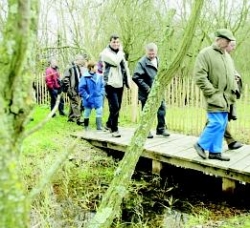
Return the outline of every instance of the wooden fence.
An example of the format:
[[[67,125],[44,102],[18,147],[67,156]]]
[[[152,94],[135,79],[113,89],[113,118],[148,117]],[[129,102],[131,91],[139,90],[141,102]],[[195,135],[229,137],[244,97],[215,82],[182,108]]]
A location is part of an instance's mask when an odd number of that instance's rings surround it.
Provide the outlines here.
[[[203,97],[200,91],[194,83],[193,79],[175,77],[167,87],[164,95],[167,105],[167,115],[166,117],[168,129],[190,135],[199,135],[203,128],[206,121],[206,113],[203,107],[204,107]],[[229,123],[232,133],[237,136],[236,139],[250,144],[250,101],[249,86],[244,84],[243,96],[237,101],[237,115],[238,119]],[[131,90],[125,90],[122,104],[121,117],[128,122],[137,123],[140,115],[140,106],[137,99],[137,87],[134,83]],[[46,87],[43,74],[39,74],[36,82],[37,90],[37,103],[40,105],[49,105],[49,96]],[[104,111],[107,112],[107,103],[106,101]],[[67,104],[68,100],[65,95],[65,103]]]

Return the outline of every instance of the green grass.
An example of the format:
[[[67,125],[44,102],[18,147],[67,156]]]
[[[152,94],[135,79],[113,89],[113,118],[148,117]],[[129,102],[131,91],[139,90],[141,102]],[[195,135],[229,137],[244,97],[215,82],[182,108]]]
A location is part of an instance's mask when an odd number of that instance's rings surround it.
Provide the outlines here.
[[[93,147],[84,140],[80,140],[75,150],[70,152],[69,157],[55,173],[52,179],[34,201],[32,205],[32,226],[39,225],[39,227],[76,227],[77,224],[84,220],[83,217],[90,216],[90,212],[95,210],[110,182],[117,164],[112,158],[107,157],[106,153]],[[49,168],[54,164],[55,160],[59,157],[68,149],[75,139],[70,136],[71,132],[82,131],[83,127],[78,126],[74,123],[67,123],[67,117],[62,117],[58,115],[50,120],[42,129],[25,139],[22,149],[21,164],[24,183],[28,191],[38,184],[41,178],[45,176]],[[159,200],[163,203],[166,208],[175,206],[171,206],[171,190],[169,195],[168,191],[160,188],[154,184],[154,181],[149,182],[142,179],[139,181],[133,181],[130,187],[130,194],[124,201],[123,209],[126,209],[132,215],[128,221],[119,219],[115,222],[113,227],[162,227],[163,215],[155,211],[151,207]],[[187,122],[190,129],[195,127],[192,121],[184,121],[181,119],[191,117],[193,112],[198,112],[201,117],[205,121],[203,113],[199,112],[195,109],[188,110],[173,108],[170,107],[167,114],[170,128],[177,131],[181,129],[181,124],[177,121]],[[223,218],[220,228],[246,228],[250,227],[250,216],[237,216],[229,219]],[[187,228],[195,227],[195,225],[211,223],[211,212],[205,208],[190,217]],[[27,128],[31,128],[40,122],[49,112],[48,106],[38,106],[34,111],[33,116],[34,120],[29,123]],[[127,111],[121,114],[120,125],[125,126],[131,125],[130,118],[130,113]],[[95,128],[94,112],[91,118],[91,127]],[[175,117],[176,124],[171,122],[171,116]],[[107,110],[104,111],[104,121],[107,117]],[[178,124],[180,124],[179,128],[173,129]],[[193,122],[199,121],[194,118]],[[174,202],[179,199],[172,199]],[[149,192],[151,188],[155,190]]]

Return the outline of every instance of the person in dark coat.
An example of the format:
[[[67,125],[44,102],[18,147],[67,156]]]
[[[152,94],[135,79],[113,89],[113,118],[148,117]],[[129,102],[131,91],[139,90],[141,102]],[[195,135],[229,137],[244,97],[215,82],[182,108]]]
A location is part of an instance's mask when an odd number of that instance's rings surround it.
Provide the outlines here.
[[[75,59],[72,65],[65,71],[63,81],[64,86],[64,91],[65,93],[66,91],[70,101],[70,108],[68,118],[68,122],[75,122],[79,125],[84,125],[84,121],[81,120],[81,109],[82,111],[81,103],[81,99],[78,92],[78,88],[80,80],[81,77],[86,68],[85,69],[86,59],[81,55],[76,55]]]
[[[89,124],[89,119],[91,112],[92,109],[95,109],[96,113],[96,129],[98,130],[102,130],[102,120],[103,106],[104,94],[105,96],[104,85],[103,76],[96,73],[97,69],[97,64],[93,61],[89,61],[87,65],[87,72],[86,70],[80,80],[79,89],[79,93],[82,99],[82,101],[84,108],[84,127],[87,131]]]
[[[58,71],[57,61],[54,59],[49,60],[50,66],[46,69],[45,74],[45,79],[48,91],[51,99],[50,102],[50,106],[51,110],[55,107],[57,98],[60,93],[61,93],[60,76],[59,72]],[[64,109],[64,102],[63,97],[61,97],[58,109],[60,115],[65,116]],[[55,114],[52,116],[54,117],[57,115]]]
[[[153,82],[158,71],[159,65],[159,60],[157,56],[157,48],[156,44],[152,43],[150,43],[146,45],[146,55],[141,58],[137,64],[137,65],[132,78],[135,83],[137,84],[138,88],[138,97],[142,105],[142,110],[144,107],[146,102],[152,86]],[[157,117],[158,123],[156,129],[156,135],[170,136],[169,132],[166,129],[165,117],[166,115],[166,106],[165,101],[162,101],[157,113]],[[149,132],[148,138],[153,138],[153,136],[151,132]]]

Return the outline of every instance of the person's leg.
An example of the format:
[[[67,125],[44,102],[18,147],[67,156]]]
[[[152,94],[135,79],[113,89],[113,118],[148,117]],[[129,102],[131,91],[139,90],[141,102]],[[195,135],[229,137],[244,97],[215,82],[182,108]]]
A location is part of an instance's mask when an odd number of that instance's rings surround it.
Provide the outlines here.
[[[225,139],[227,143],[229,151],[230,150],[235,150],[240,148],[244,145],[238,141],[234,139],[230,131],[229,124],[227,124],[226,130],[224,136]]]
[[[221,153],[222,151],[223,136],[225,131],[225,129],[227,122],[227,113],[225,112],[211,112],[207,114],[208,118],[208,123],[204,129],[198,141],[198,144],[205,150],[207,150],[212,153]]]
[[[111,132],[115,132],[118,131],[118,119],[120,106],[119,101],[118,94],[116,88],[114,88],[110,86],[106,86],[107,89],[106,90],[107,97],[109,104],[109,118],[106,126],[111,128]]]
[[[161,132],[164,131],[165,127],[165,120],[166,110],[166,106],[164,101],[162,101],[160,106],[157,112],[157,121],[158,121],[156,130],[157,132]]]
[[[89,108],[85,107],[83,115],[84,115],[84,129],[87,130],[88,130],[89,122],[89,117],[91,113],[91,108]]]
[[[141,106],[142,110],[143,110],[146,103],[146,100],[140,100],[141,102]]]
[[[73,118],[74,119],[75,119],[77,123],[77,124],[81,124],[80,119],[81,115],[80,117],[80,98],[79,96],[75,96],[71,98],[71,105],[73,116],[72,114]]]
[[[68,118],[68,122],[76,122],[76,121],[73,110],[72,105],[72,95],[71,97],[69,93],[66,95],[68,95],[69,101],[69,109]]]
[[[112,87],[107,85],[106,87],[105,85],[105,90],[107,101],[108,99],[109,114],[106,124],[105,129],[109,131],[111,131],[111,122],[112,118],[111,113],[111,103],[110,101],[112,97]]]
[[[50,107],[51,111],[52,111],[56,104],[57,93],[56,90],[50,89],[49,91],[50,99],[51,97],[50,103]]]
[[[59,109],[59,114],[65,116],[64,107],[64,101],[63,94],[61,94],[59,106],[58,111]]]
[[[227,123],[226,129],[224,135],[224,137],[228,145],[229,144],[235,142],[236,142],[236,141],[231,134],[230,131],[229,125]]]
[[[118,126],[119,114],[121,107],[122,103],[123,91],[123,87],[121,88],[117,88],[115,89],[117,98],[117,104],[118,104],[116,108],[118,108],[115,111],[113,121],[113,128],[117,130],[114,131],[118,131]]]
[[[156,133],[157,135],[170,136],[170,135],[166,130],[166,124],[165,120],[166,112],[166,105],[165,101],[162,101],[160,106],[157,112],[157,116],[158,124],[157,123]]]
[[[96,126],[97,130],[102,130],[102,119],[103,107],[100,107],[96,109]]]
[[[83,101],[84,100],[80,99],[80,114],[81,116],[84,111]]]
[[[56,104],[57,94],[57,90],[50,89],[49,91],[50,99],[51,97],[50,103],[50,107],[51,111],[52,111]],[[52,117],[55,117],[56,116],[56,112],[55,115],[54,113]]]

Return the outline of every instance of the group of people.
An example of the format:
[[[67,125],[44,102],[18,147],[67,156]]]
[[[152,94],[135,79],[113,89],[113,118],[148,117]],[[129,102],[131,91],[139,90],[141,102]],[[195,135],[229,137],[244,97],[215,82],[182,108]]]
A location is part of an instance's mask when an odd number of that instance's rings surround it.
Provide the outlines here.
[[[66,70],[62,79],[60,77],[57,64],[54,59],[50,61],[50,65],[46,70],[46,82],[49,93],[51,97],[51,111],[55,106],[57,95],[62,91],[66,92],[70,101],[70,109],[68,117],[68,122],[75,122],[79,125],[82,125],[87,130],[89,126],[89,117],[93,108],[96,112],[96,126],[97,130],[105,130],[111,133],[113,137],[121,137],[118,127],[119,114],[121,107],[124,87],[130,88],[131,78],[125,55],[121,47],[120,39],[118,35],[112,35],[109,40],[109,43],[100,54],[100,62],[88,61],[81,55],[77,55],[71,67]],[[145,104],[159,66],[159,60],[157,56],[157,46],[153,43],[148,43],[145,49],[146,53],[139,61],[132,77],[133,81],[138,85],[139,97],[143,108]],[[166,107],[165,101],[162,101],[157,114],[158,122],[156,130],[157,135],[169,136],[165,123]],[[102,123],[103,105],[105,96],[107,98],[109,110],[109,115],[104,127]],[[59,110],[59,115],[65,115],[63,108],[63,99],[60,99]],[[147,138],[153,138],[153,134],[150,132]],[[81,120],[81,114],[83,110],[83,120]]]
[[[51,109],[54,108],[56,99],[58,95],[62,91],[66,92],[70,101],[70,110],[68,116],[68,121],[76,123],[83,126],[87,130],[89,126],[89,117],[93,108],[96,112],[96,126],[97,130],[105,130],[111,133],[113,137],[121,137],[118,127],[119,112],[120,112],[124,87],[130,88],[131,78],[125,55],[122,49],[119,36],[114,34],[109,38],[109,43],[100,54],[100,61],[87,61],[85,57],[81,55],[77,55],[71,67],[66,70],[61,81],[58,69],[55,59],[50,61],[50,65],[46,70],[46,82],[51,98]],[[207,160],[206,151],[209,151],[209,158],[227,161],[230,159],[222,154],[223,135],[226,138],[229,149],[238,149],[243,145],[233,138],[228,128],[228,120],[235,119],[235,99],[240,97],[240,88],[241,79],[239,75],[236,71],[230,53],[235,47],[235,39],[231,31],[224,29],[219,29],[215,34],[216,38],[212,46],[205,48],[198,54],[195,66],[194,77],[196,83],[203,93],[207,104],[207,123],[198,141],[194,147],[200,157]],[[159,67],[159,59],[157,56],[157,45],[154,43],[150,43],[145,46],[145,54],[138,62],[132,76],[132,79],[138,87],[138,96],[143,110]],[[171,136],[167,130],[165,120],[166,112],[166,104],[163,99],[157,113],[157,122],[156,135]],[[104,127],[102,123],[103,105],[105,96],[107,98],[109,110],[109,115]],[[63,99],[61,99],[59,106],[59,114],[64,115],[63,106]],[[148,138],[153,138],[153,134],[149,131]],[[83,120],[81,120],[81,113],[83,112]]]

